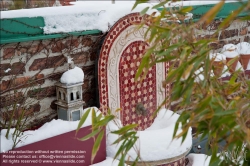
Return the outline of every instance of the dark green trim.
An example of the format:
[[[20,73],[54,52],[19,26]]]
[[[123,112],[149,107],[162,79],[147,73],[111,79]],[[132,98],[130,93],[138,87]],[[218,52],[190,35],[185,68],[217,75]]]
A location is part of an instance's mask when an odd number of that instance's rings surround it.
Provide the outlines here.
[[[4,44],[20,42],[24,42],[36,40],[40,40],[56,38],[61,38],[66,37],[71,35],[73,36],[86,35],[90,35],[99,34],[102,32],[98,30],[89,30],[87,31],[79,32],[75,32],[60,34],[44,35],[28,36],[24,37],[12,38],[6,38],[8,39],[1,38],[0,43],[0,44]]]
[[[227,17],[228,15],[232,13],[232,11],[239,9],[243,2],[233,2],[229,3],[225,3],[221,10],[218,13],[215,18],[215,20],[219,19],[223,19]],[[207,5],[193,6],[193,10],[190,12],[193,13],[193,19],[194,21],[198,21],[201,17],[203,15],[210,9],[214,6],[214,4],[211,4]],[[238,17],[241,17],[250,15],[250,12],[248,12],[246,11],[239,14]]]
[[[225,3],[222,8],[218,13],[215,18],[215,20],[219,19],[223,19],[227,17],[231,12],[238,9],[242,4],[243,6],[245,2],[233,2],[229,3]],[[189,12],[193,14],[193,20],[194,22],[198,21],[201,17],[203,15],[210,9],[214,6],[216,5],[214,4],[209,4],[205,5],[198,5],[192,6],[193,9]],[[246,11],[241,13],[237,16],[240,17],[248,16],[250,15],[250,11]],[[161,8],[157,9],[161,11],[164,8]]]
[[[89,35],[98,34],[102,32],[98,30],[90,30],[79,32],[62,33],[58,34],[53,34],[45,35],[42,28],[45,26],[44,19],[43,17],[37,17],[29,18],[26,17],[22,18],[0,19],[0,34],[1,38],[0,40],[0,44],[14,43],[19,42],[23,42],[36,40],[40,40],[56,38],[61,38],[66,37],[71,35],[75,36],[84,35]]]

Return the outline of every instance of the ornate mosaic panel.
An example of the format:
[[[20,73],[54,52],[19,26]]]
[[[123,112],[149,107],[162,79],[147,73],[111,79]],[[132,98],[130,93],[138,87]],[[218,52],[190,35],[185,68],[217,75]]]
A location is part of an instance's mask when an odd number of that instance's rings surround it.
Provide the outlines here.
[[[144,50],[145,52],[146,43],[142,41],[136,41],[127,46],[127,47],[122,53],[119,65],[120,97],[120,105],[122,109],[121,112],[121,119],[124,125],[136,123],[139,125],[138,130],[142,130],[148,127],[153,121],[152,115],[153,111],[157,109],[156,82],[156,68],[155,66],[150,69],[146,77],[143,81],[139,81],[135,82],[135,75],[138,69]],[[136,107],[138,104],[142,104],[146,111],[145,115],[138,115],[136,111]]]
[[[165,79],[168,71],[169,65],[168,63],[160,63],[151,69],[145,81],[138,88],[133,79],[138,66],[139,66],[141,57],[146,48],[146,43],[144,40],[144,36],[147,29],[147,24],[138,30],[136,25],[142,21],[143,17],[138,13],[134,13],[126,16],[117,21],[117,22],[110,30],[106,37],[102,46],[98,63],[98,82],[100,106],[101,111],[105,114],[108,108],[110,108],[116,116],[122,120],[123,124],[127,124],[135,122],[140,124],[137,130],[142,130],[151,125],[153,119],[149,118],[150,113],[162,104],[162,103],[169,93],[169,87],[167,84],[164,88],[162,83]],[[148,116],[141,117],[135,113],[131,113],[130,111],[134,112],[134,107],[136,102],[142,103],[149,112]],[[114,112],[118,108],[122,108],[121,112]],[[126,53],[131,50],[135,52],[135,54]],[[129,65],[130,65],[126,70],[120,70]],[[134,95],[138,97],[131,98],[131,95]],[[152,92],[148,93],[151,88]],[[134,57],[136,56],[140,56],[139,58]]]
[[[171,163],[158,165],[159,166],[185,166],[186,165],[185,158],[185,157],[181,159]]]

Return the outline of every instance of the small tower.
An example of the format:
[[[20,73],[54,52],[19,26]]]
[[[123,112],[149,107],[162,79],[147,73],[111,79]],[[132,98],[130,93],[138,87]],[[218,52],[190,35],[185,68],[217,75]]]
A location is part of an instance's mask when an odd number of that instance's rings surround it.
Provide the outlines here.
[[[83,79],[81,79],[81,82],[72,83],[72,81],[70,84],[66,83],[60,83],[63,81],[56,83],[56,87],[57,103],[56,101],[57,107],[58,119],[66,120],[70,121],[74,121],[79,120],[83,113],[83,109],[84,101],[82,101],[82,91]],[[67,76],[67,74],[72,76],[73,74],[71,73],[75,73],[74,69],[72,69],[66,72],[69,72],[64,74],[62,77],[66,74]],[[76,68],[80,69],[78,67],[74,67]]]

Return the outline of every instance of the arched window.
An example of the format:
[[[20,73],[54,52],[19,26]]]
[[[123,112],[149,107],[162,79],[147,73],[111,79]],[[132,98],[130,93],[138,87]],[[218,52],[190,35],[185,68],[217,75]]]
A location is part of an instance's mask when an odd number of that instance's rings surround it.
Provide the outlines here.
[[[63,100],[67,100],[65,98],[65,93],[63,93]]]
[[[63,98],[61,96],[61,92],[59,90],[59,96],[58,94],[59,99]]]
[[[74,99],[74,96],[72,91],[70,97],[71,101],[75,100]]]
[[[79,99],[80,99],[80,95],[78,90],[76,93],[76,98]]]

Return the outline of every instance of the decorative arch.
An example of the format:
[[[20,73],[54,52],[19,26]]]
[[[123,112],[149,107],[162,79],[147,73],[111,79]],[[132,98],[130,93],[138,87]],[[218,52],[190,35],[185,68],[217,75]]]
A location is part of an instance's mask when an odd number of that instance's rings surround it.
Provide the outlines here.
[[[101,109],[105,114],[108,108],[110,108],[112,112],[119,108],[123,109],[115,115],[120,118],[123,124],[136,123],[141,122],[137,130],[142,130],[150,126],[153,121],[150,117],[155,108],[161,105],[164,100],[169,94],[169,86],[163,88],[162,81],[165,80],[169,67],[169,63],[159,63],[151,69],[147,76],[146,80],[143,80],[145,90],[149,90],[152,86],[150,94],[146,93],[134,101],[130,98],[129,100],[124,100],[125,96],[124,82],[123,83],[125,75],[121,70],[124,64],[138,64],[146,48],[149,44],[145,42],[144,37],[146,31],[148,27],[145,25],[137,31],[137,24],[142,22],[143,17],[138,13],[132,13],[121,18],[110,30],[106,37],[102,46],[98,63],[98,79],[99,97]],[[149,113],[147,116],[137,115],[134,108],[124,106],[129,102],[134,103],[140,101],[148,109]],[[144,91],[141,87],[138,89],[133,89],[134,92]],[[127,57],[132,59],[127,61],[122,60]],[[132,95],[131,91],[127,91],[127,95]],[[134,75],[137,69],[138,68],[133,68]],[[136,85],[133,81],[131,85]],[[153,103],[150,107],[148,103]],[[129,84],[125,86],[129,88]],[[129,108],[133,110],[125,110]],[[127,52],[131,50],[131,53]],[[153,87],[152,83],[155,84]],[[134,76],[133,74],[129,76]]]

